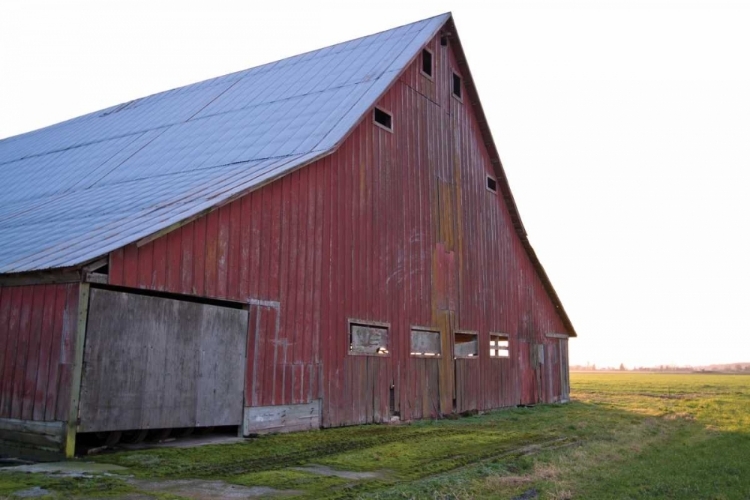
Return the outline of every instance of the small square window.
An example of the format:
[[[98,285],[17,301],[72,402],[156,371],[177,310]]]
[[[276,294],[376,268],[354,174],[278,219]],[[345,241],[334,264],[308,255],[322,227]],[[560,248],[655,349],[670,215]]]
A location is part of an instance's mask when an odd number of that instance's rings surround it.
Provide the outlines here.
[[[478,349],[478,334],[475,332],[466,332],[456,331],[454,334],[454,356],[457,358],[469,358],[478,357],[479,352]]]
[[[500,333],[490,333],[490,357],[497,358],[509,358],[509,335]]]
[[[462,101],[462,86],[461,77],[455,73],[453,73],[452,78],[452,92],[453,96]]]
[[[376,124],[389,131],[393,131],[392,124],[392,115],[389,113],[379,108],[375,107],[373,117]]]
[[[389,354],[388,347],[388,334],[389,330],[387,325],[367,323],[350,322],[349,343],[349,353],[356,355],[368,355],[381,356]]]
[[[497,180],[489,176],[487,176],[486,181],[487,179],[486,185],[487,189],[495,193],[497,192]]]
[[[411,356],[440,357],[441,355],[441,337],[439,331],[416,328],[412,328],[411,333]]]
[[[422,67],[421,69],[422,73],[428,77],[432,78],[433,74],[433,57],[432,53],[427,49],[423,49],[422,54]]]

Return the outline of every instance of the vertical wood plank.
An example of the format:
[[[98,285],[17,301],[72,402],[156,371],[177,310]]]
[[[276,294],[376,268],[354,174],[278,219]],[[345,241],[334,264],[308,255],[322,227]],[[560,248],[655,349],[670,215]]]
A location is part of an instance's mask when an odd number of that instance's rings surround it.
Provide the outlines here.
[[[21,417],[24,421],[33,419],[36,390],[37,377],[40,367],[40,347],[42,339],[42,324],[45,294],[43,285],[37,285],[32,287],[32,302],[30,324],[30,332],[28,349],[27,354],[27,362],[23,388]]]
[[[0,380],[0,417],[7,418],[11,418],[12,411],[13,381],[18,355],[19,333],[20,317],[23,293],[23,287],[10,287],[10,307],[8,323],[8,339],[6,343],[5,365],[2,380]]]
[[[42,316],[40,348],[39,351],[39,367],[36,379],[33,414],[32,419],[36,421],[43,421],[45,415],[47,387],[48,382],[51,358],[52,345],[54,338],[55,291],[56,285],[44,285],[44,296]]]
[[[44,420],[47,421],[55,420],[57,403],[59,381],[60,375],[60,360],[62,345],[62,334],[64,322],[64,316],[66,305],[67,294],[66,286],[62,285],[56,285],[55,290],[54,305],[52,322],[53,326],[52,330],[53,332],[50,355],[49,368],[46,396]]]
[[[194,253],[194,229],[195,223],[191,222],[181,227],[181,249],[182,251],[180,267],[181,273],[181,279],[180,292],[184,294],[189,294],[193,293],[194,269],[193,257]]]
[[[76,384],[75,377],[75,370],[80,368],[76,364],[78,357],[77,344],[79,332],[79,325],[82,321],[85,331],[85,316],[79,318],[79,295],[83,293],[88,298],[88,284],[71,284],[65,286],[65,306],[61,334],[61,342],[59,366],[59,375],[55,416],[57,420],[64,421],[68,420],[71,401],[80,384],[79,378],[77,387],[72,387]],[[80,286],[84,286],[85,292],[79,291]]]
[[[153,284],[153,263],[154,243],[150,242],[138,249],[138,255],[137,270],[138,276],[137,283],[138,287],[145,288],[152,288]]]
[[[66,408],[64,406],[58,410],[58,418],[67,420],[66,433],[66,443],[65,452],[66,458],[73,458],[75,453],[75,445],[82,371],[84,358],[83,354],[84,350],[89,299],[90,285],[85,282],[75,287],[71,286],[71,292],[77,292],[75,323],[75,338],[72,345],[73,355],[70,379],[69,400],[67,404],[67,415],[65,415]]]
[[[13,386],[11,412],[10,414],[11,418],[18,419],[22,419],[24,388],[29,345],[30,341],[31,315],[33,307],[33,286],[24,286],[22,289],[22,300],[18,331],[18,335],[19,339],[16,351],[18,357],[13,375]]]
[[[219,221],[217,243],[217,276],[216,295],[221,298],[226,298],[228,293],[228,270],[230,241],[231,237],[230,228],[230,223],[231,211],[230,205],[224,205],[218,209]]]
[[[7,353],[9,346],[12,341],[10,327],[9,323],[10,319],[12,287],[0,287],[0,417],[5,416],[2,412],[2,404],[4,393],[4,384],[6,379],[5,370],[7,363],[12,362],[12,355]]]
[[[205,276],[206,244],[206,233],[207,217],[204,216],[193,222],[193,283],[192,292],[198,296],[206,295],[205,288]]]
[[[167,286],[168,251],[168,235],[166,235],[154,241],[153,254],[152,287],[157,290],[165,290]]]
[[[228,240],[227,279],[227,289],[226,296],[232,299],[236,300],[240,298],[240,267],[241,229],[242,218],[241,209],[241,201],[237,200],[228,205],[229,218],[228,235]]]
[[[177,292],[181,290],[182,278],[181,264],[182,262],[182,227],[169,232],[166,236],[167,240],[167,254],[166,258],[167,262],[166,290]]]

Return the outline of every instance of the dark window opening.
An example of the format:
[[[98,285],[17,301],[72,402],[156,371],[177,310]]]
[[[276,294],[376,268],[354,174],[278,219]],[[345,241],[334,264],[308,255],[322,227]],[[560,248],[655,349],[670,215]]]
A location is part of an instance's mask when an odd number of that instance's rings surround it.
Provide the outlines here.
[[[497,192],[497,182],[494,178],[487,176],[487,189],[493,192]]]
[[[391,416],[396,417],[400,417],[400,412],[396,410],[395,391],[395,385],[391,384],[389,392],[389,408]]]
[[[433,72],[433,61],[432,54],[428,49],[423,49],[422,54],[422,72],[426,75],[432,78]]]
[[[380,125],[390,131],[392,131],[392,116],[391,114],[380,109],[376,107],[374,110],[374,119],[375,123]]]
[[[452,89],[453,95],[459,99],[462,99],[462,95],[461,78],[460,76],[454,73],[453,72],[452,83]]]

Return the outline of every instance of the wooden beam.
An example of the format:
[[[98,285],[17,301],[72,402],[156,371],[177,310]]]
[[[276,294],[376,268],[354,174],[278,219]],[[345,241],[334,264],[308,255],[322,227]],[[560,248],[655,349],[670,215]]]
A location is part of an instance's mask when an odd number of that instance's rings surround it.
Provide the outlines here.
[[[85,273],[83,281],[88,283],[103,284],[108,284],[108,275],[103,273],[88,272]]]
[[[89,302],[90,286],[88,283],[81,283],[79,287],[78,314],[77,328],[75,342],[75,355],[72,373],[71,392],[65,446],[65,454],[66,458],[73,458],[75,453],[75,445],[78,422],[78,411],[82,374],[82,370],[84,354],[84,349]]]
[[[108,264],[109,260],[109,255],[104,257],[96,260],[88,264],[83,266],[82,269],[85,272],[94,272],[100,269]]]
[[[56,271],[46,271],[19,273],[0,275],[0,286],[22,286],[40,284],[46,284],[69,283],[81,281],[81,272],[77,269],[67,269]]]

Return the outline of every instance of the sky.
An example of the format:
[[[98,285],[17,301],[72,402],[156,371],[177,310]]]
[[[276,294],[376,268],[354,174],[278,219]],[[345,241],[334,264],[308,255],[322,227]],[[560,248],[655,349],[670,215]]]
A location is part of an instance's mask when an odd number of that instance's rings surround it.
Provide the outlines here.
[[[487,116],[526,230],[579,335],[570,345],[572,364],[594,363],[600,366],[696,365],[750,361],[750,287],[750,195],[750,2],[717,0],[577,1],[381,0],[377,2],[342,1],[126,0],[1,0],[0,5],[0,138],[12,136],[115,104],[452,11]]]

